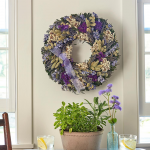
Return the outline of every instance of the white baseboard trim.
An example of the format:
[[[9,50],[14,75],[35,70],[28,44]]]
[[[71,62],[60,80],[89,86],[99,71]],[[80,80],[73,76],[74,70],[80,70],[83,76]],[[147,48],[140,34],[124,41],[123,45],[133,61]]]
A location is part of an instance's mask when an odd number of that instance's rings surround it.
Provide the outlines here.
[[[150,143],[142,143],[144,144],[140,143],[138,143],[136,144],[137,148],[142,148],[140,147],[145,148],[146,148],[150,149]]]
[[[23,149],[33,149],[34,148],[34,144],[15,144],[17,145],[12,145],[12,149],[14,150],[18,149],[16,150]]]

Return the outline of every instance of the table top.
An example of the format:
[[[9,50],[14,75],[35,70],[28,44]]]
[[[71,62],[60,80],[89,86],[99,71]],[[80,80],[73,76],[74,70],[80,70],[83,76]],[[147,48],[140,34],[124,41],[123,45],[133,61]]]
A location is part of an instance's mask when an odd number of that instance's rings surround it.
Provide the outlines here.
[[[136,150],[144,150],[146,149],[136,148]],[[102,150],[107,150],[107,148],[105,149],[99,149]],[[61,149],[54,149],[57,150],[63,150]]]
[[[136,148],[136,150],[146,150],[144,149],[140,148]],[[107,150],[107,148],[103,149],[99,149],[102,150]],[[56,150],[63,150],[61,149],[53,149]]]
[[[136,150],[146,150],[144,149],[140,148],[136,148]],[[23,149],[26,150],[38,150],[36,149]],[[107,150],[107,148],[105,149],[99,149],[102,150]],[[61,149],[53,149],[56,150],[63,150]]]

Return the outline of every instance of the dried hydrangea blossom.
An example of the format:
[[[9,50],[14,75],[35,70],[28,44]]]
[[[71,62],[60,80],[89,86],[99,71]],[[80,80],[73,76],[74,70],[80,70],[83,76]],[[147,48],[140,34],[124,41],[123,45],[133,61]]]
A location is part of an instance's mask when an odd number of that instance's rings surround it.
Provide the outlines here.
[[[106,71],[110,70],[110,63],[111,62],[107,61],[107,58],[103,58],[102,62],[101,63],[102,67],[101,68],[103,72],[108,72]]]
[[[72,54],[72,49],[73,49],[72,45],[68,45],[67,47],[66,45],[66,51],[64,52],[66,55],[68,59],[70,59]]]
[[[71,16],[70,17],[66,19],[70,24],[71,25],[75,27],[75,28],[79,28],[78,27],[80,24],[80,22],[76,21],[76,19]]]
[[[78,35],[78,39],[82,41],[89,41],[89,38],[87,34],[85,33],[81,33]]]
[[[104,37],[107,43],[112,42],[114,39],[114,34],[112,34],[110,30],[106,30],[104,33]]]
[[[85,62],[81,62],[83,63],[76,63],[77,66],[82,70],[86,70],[88,67],[87,63]]]

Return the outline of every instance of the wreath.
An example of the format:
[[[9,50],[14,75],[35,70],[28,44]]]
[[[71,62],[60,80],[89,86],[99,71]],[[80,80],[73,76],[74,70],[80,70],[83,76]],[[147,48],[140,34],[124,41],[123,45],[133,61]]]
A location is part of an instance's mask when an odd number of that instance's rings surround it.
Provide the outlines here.
[[[56,20],[53,25],[50,26],[47,32],[44,36],[44,47],[41,48],[41,50],[44,66],[45,64],[45,69],[51,79],[58,83],[62,85],[62,90],[66,91],[79,92],[87,91],[96,89],[97,86],[101,85],[105,80],[111,76],[113,70],[115,70],[119,56],[119,50],[118,41],[116,40],[116,36],[111,24],[107,23],[107,20],[100,18],[98,18],[97,14],[93,13],[87,13],[81,14],[73,14],[70,16],[66,16],[59,19],[61,20]],[[78,40],[84,42],[85,42],[91,46],[91,51],[92,53],[90,57],[87,61],[79,63],[73,61],[72,54],[73,47],[72,44],[74,40]]]

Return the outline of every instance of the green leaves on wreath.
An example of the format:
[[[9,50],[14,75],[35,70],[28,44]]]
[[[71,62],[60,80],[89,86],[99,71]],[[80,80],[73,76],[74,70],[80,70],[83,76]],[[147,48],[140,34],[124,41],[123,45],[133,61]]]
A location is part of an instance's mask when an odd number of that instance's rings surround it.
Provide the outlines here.
[[[101,85],[102,85],[102,83],[97,81],[93,83],[95,84],[94,85],[98,86]]]

